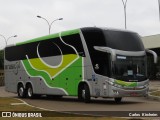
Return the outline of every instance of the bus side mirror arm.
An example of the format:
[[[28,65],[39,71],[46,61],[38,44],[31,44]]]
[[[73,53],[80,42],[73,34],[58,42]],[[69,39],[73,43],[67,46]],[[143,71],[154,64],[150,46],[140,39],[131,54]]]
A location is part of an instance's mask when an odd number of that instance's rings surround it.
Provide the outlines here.
[[[94,46],[94,49],[102,52],[106,52],[111,54],[112,61],[116,61],[116,55],[115,50],[108,47]]]
[[[154,61],[155,65],[158,61],[158,57],[156,53],[157,52],[155,52],[152,50],[145,49],[147,50],[145,51],[153,55],[154,59]]]

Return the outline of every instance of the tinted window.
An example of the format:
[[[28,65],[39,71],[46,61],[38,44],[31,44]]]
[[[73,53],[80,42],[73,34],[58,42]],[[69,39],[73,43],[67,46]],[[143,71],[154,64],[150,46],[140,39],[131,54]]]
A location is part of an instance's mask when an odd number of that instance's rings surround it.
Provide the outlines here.
[[[115,49],[127,51],[144,51],[144,47],[142,42],[138,34],[136,33],[129,32],[119,31],[104,30],[104,32],[108,48],[109,47]]]
[[[88,49],[90,56],[93,68],[95,72],[95,73],[107,76],[110,76],[110,69],[109,71],[110,65],[110,58],[109,60],[110,55],[107,53],[95,50],[94,47],[95,46],[106,46],[106,42],[104,38],[104,36],[101,30],[94,29],[90,30],[88,30],[82,29],[82,32],[84,36]],[[95,65],[98,65],[99,69],[96,69]]]
[[[135,57],[127,56],[121,56],[117,55],[117,59],[114,63],[113,61],[113,78],[120,80],[132,82],[130,81],[142,81],[147,79],[146,76],[147,75],[146,72],[146,58],[143,56],[137,57],[133,56]]]
[[[65,41],[64,42],[74,47],[77,51],[80,56],[85,57],[85,53],[83,47],[80,36],[79,34],[73,34],[75,35],[65,36],[61,38]],[[74,54],[75,54],[75,53],[74,52]]]
[[[41,57],[56,56],[61,55],[61,51],[63,55],[68,54],[76,54],[76,53],[73,48],[67,45],[66,44],[68,44],[74,47],[77,51],[79,53],[83,52],[84,53],[83,47],[81,42],[80,35],[78,34],[73,34],[75,35],[66,36],[62,37],[63,41],[66,43],[65,45],[60,39],[61,38],[55,38],[41,41],[29,43],[21,45],[8,47],[5,50],[5,55],[7,60],[12,61],[18,60],[22,60],[26,59],[26,55],[28,55],[29,59],[36,58],[38,57],[37,52],[38,49],[38,52]],[[86,54],[83,54],[83,58],[85,55]]]

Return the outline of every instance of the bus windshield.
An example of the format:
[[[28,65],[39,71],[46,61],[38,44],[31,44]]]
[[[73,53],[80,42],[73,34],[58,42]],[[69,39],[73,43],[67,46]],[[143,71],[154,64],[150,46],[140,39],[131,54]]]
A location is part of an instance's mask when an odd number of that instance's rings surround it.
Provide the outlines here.
[[[112,67],[112,77],[115,79],[126,81],[138,81],[136,82],[146,80],[146,60],[145,56],[141,57],[129,56],[122,56],[118,55],[116,56],[116,60],[117,61],[113,62]]]

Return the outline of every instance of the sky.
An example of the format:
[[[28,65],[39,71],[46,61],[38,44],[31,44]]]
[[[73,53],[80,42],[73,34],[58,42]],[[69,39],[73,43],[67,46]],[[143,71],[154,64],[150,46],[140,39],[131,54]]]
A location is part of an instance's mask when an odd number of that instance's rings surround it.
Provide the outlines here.
[[[63,20],[54,22],[51,29],[51,33],[56,33],[62,31],[84,27],[106,27],[111,28],[124,29],[124,10],[122,0],[0,0],[0,34],[5,36],[7,40],[10,36],[16,35],[18,36],[14,38],[10,38],[7,44],[9,45],[35,38],[42,36],[48,35],[48,31],[49,31],[47,23],[44,19],[37,18],[36,16],[39,15],[45,18],[50,22],[58,18],[63,18]],[[138,33],[142,36],[147,36],[151,35],[160,34],[160,24],[158,4],[158,0],[128,0],[127,5],[127,30],[134,31]],[[2,49],[5,45],[4,37],[3,39],[0,35],[0,46]]]

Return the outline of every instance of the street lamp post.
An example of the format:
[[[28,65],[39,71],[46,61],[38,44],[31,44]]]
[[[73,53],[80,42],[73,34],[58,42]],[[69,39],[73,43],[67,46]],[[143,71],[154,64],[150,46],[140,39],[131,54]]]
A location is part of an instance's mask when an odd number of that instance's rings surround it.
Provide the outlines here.
[[[160,0],[158,0],[159,10],[159,21],[160,19]]]
[[[122,0],[123,5],[124,9],[124,13],[125,21],[125,29],[127,29],[127,24],[126,21],[127,23],[126,18],[126,12],[127,0],[126,1]]]
[[[54,20],[50,23],[49,22],[47,19],[41,16],[36,16],[39,18],[40,18],[44,19],[47,23],[49,27],[49,33],[50,35],[52,25],[55,21],[62,20],[63,20],[63,18],[59,18]]]
[[[17,35],[11,36],[7,38],[4,36],[0,34],[0,36],[4,38],[6,46],[7,46],[7,42],[8,42],[10,38],[15,37],[17,37]]]

